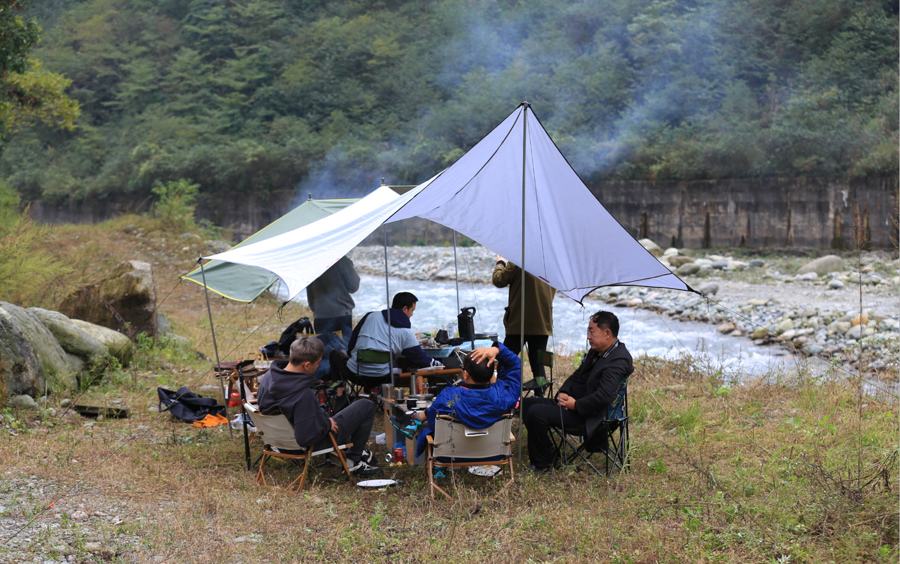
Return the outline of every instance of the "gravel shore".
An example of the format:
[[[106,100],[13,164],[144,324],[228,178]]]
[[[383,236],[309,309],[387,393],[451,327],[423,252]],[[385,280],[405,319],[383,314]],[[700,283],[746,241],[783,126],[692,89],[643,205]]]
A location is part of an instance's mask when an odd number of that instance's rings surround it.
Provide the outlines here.
[[[842,268],[830,272],[797,274],[810,259],[776,256],[739,260],[732,256],[709,254],[702,250],[673,249],[657,250],[661,261],[704,295],[638,287],[608,287],[595,290],[585,302],[586,306],[640,307],[660,311],[675,319],[707,322],[716,325],[719,332],[749,338],[756,344],[781,346],[791,351],[822,358],[856,370],[862,352],[865,370],[895,379],[897,374],[897,352],[900,347],[900,261],[884,252],[871,252],[838,261]],[[391,276],[417,280],[453,280],[456,274],[453,247],[388,247],[388,268]],[[496,255],[484,247],[457,248],[457,259],[460,281],[489,284]],[[349,255],[360,273],[384,275],[384,247],[359,247]]]

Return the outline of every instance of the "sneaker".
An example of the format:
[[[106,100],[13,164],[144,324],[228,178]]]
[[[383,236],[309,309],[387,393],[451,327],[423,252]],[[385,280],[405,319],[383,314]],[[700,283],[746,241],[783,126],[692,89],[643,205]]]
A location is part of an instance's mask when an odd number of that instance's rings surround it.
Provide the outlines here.
[[[376,466],[371,465],[361,460],[357,461],[348,460],[348,468],[352,475],[363,478],[369,478],[378,475],[382,472],[382,469]]]
[[[374,466],[376,461],[376,456],[373,452],[366,449],[363,449],[360,460],[365,463]]]

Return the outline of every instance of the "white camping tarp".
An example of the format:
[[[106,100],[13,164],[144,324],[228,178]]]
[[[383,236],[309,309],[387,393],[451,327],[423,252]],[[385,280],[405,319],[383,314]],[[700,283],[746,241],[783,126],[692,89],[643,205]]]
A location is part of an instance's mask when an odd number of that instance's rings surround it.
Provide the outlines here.
[[[570,166],[529,107],[522,105],[458,161],[434,179],[388,221],[392,222],[413,217],[426,218],[460,232],[522,267],[522,237],[523,173],[525,212],[524,225],[525,271],[546,280],[553,287],[579,302],[594,288],[612,285],[632,285],[693,291],[687,285],[639,244],[598,201]]]
[[[395,212],[427,185],[426,183],[401,196],[388,187],[381,187],[357,202],[329,216],[299,228],[259,242],[203,258],[261,268],[278,276],[286,286],[291,299],[295,296],[380,226]]]
[[[631,285],[694,291],[647,251],[611,216],[577,176],[528,106],[522,105],[451,167],[401,197],[384,186],[349,207],[316,222],[273,238],[206,258],[263,268],[277,275],[287,286],[292,298],[383,223],[421,216],[453,229],[522,266],[522,232],[523,174],[525,211],[525,269],[578,302],[594,288],[612,285]]]

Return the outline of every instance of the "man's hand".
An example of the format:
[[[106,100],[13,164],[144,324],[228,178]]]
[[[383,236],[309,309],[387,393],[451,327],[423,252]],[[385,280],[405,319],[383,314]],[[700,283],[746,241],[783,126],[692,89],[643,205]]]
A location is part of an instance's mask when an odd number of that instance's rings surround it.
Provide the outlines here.
[[[331,432],[335,434],[335,435],[338,433],[339,427],[338,425],[333,418],[329,418],[329,419],[331,423]]]
[[[567,410],[575,410],[576,399],[572,397],[565,393],[559,393],[557,396],[558,405],[562,407]]]
[[[502,262],[506,263],[508,262],[505,258],[498,254],[496,256],[496,262]]]
[[[474,349],[471,354],[471,359],[477,363],[481,363],[485,359],[489,359],[487,366],[490,367],[494,364],[499,353],[499,349],[492,347],[485,347]]]

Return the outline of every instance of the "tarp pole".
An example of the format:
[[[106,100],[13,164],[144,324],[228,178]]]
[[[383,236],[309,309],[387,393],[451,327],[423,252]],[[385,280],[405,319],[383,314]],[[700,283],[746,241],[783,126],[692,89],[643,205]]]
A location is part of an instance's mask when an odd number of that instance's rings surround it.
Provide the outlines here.
[[[233,440],[233,431],[230,422],[230,415],[228,411],[228,399],[225,390],[224,381],[220,373],[222,369],[219,357],[210,304],[208,290],[206,283],[204,266],[201,258],[197,260],[200,264],[203,283],[209,320],[216,359],[216,373],[219,377],[220,385],[226,416],[229,421],[228,426],[230,439]]]
[[[454,259],[455,272],[456,290],[456,300],[457,306],[456,310],[458,314],[461,310],[460,306],[459,291],[458,261],[457,258],[457,243],[456,232],[457,231],[453,230],[453,237]],[[455,335],[449,335],[449,338],[453,338]]]
[[[390,299],[388,265],[387,240],[386,225],[382,224],[384,241],[383,245],[384,251],[385,277],[385,284],[386,298],[388,331],[389,337],[388,342],[389,356],[390,360],[389,369],[391,380],[392,388],[394,387],[395,381],[393,369],[393,350],[390,307],[391,305]]]
[[[524,102],[523,117],[523,156],[522,189],[522,220],[521,243],[521,262],[520,297],[521,301],[520,314],[520,387],[519,394],[520,416],[520,425],[522,422],[523,404],[522,406],[523,396],[524,366],[525,353],[524,349],[525,343],[525,290],[526,292],[525,279],[526,275],[525,266],[526,202],[526,181],[527,131],[527,118],[528,104]],[[518,457],[520,464],[523,462],[522,455],[522,441],[518,441]]]

